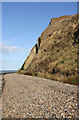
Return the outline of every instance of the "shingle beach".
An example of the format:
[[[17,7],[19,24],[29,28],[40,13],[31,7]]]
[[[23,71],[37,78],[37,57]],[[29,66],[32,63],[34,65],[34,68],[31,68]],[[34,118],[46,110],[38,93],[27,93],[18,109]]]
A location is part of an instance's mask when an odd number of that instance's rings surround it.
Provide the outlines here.
[[[77,103],[77,86],[75,85],[71,85],[56,81],[55,81],[48,79],[34,77],[25,75],[22,75],[15,73],[11,74],[8,74],[4,75],[5,86],[4,87],[2,95],[2,114],[3,112],[2,118],[11,118],[9,117],[16,118],[79,118],[78,114]]]

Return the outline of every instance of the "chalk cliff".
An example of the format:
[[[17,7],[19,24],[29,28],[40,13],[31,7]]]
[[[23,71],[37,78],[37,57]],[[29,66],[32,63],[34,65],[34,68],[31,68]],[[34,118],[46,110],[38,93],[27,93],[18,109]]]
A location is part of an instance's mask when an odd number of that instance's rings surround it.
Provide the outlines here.
[[[22,66],[18,71],[20,73],[26,74],[29,75],[33,75],[37,76],[42,77],[53,79],[65,82],[68,82],[72,84],[76,84],[78,80],[77,79],[76,77],[78,76],[78,58],[79,50],[78,52],[79,42],[79,14],[75,14],[77,15],[62,16],[58,18],[52,18],[48,26],[41,35],[38,39],[36,44],[35,45],[32,49],[29,55]]]

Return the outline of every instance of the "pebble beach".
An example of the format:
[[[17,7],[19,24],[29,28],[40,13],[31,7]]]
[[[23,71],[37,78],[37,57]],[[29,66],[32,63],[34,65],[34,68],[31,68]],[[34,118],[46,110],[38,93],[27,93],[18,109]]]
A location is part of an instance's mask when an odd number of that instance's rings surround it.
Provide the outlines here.
[[[22,75],[15,73],[11,73],[13,74],[5,74],[3,78],[5,82],[5,86],[3,87],[2,98],[2,118],[73,118],[77,119],[79,118],[78,114],[77,101],[77,87],[76,85],[72,85],[56,81],[55,81],[48,79],[34,77],[32,76]]]
[[[2,75],[0,75],[0,120],[1,120],[2,116],[2,96],[1,98],[2,92]]]

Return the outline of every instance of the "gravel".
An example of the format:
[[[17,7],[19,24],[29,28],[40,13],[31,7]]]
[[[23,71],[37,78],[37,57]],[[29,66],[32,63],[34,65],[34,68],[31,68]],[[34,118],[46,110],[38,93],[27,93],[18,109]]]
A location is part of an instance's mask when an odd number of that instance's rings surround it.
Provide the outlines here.
[[[1,120],[2,116],[2,97],[1,99],[2,91],[2,75],[0,75],[0,120]]]
[[[3,114],[2,117],[5,118],[10,118],[8,117],[17,118],[54,118],[79,118],[78,114],[77,103],[77,86],[75,85],[71,85],[56,81],[55,81],[48,79],[34,77],[25,75],[22,75],[14,73],[12,74],[7,74],[4,76],[5,84],[2,96],[2,110]]]

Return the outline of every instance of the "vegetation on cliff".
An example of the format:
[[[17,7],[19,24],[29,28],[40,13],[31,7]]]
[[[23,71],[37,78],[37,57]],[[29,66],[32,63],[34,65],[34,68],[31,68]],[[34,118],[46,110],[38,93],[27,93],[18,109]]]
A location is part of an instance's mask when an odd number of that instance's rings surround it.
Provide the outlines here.
[[[63,82],[67,82],[71,84],[78,84],[78,72],[79,74],[78,67],[78,58],[79,50],[78,52],[79,42],[79,14],[75,14],[77,15],[64,16],[57,18],[52,18],[50,23],[49,24],[49,25],[41,35],[38,39],[37,43],[36,44],[31,51],[29,56],[28,57],[25,61],[23,65],[18,71],[18,73],[21,73],[27,75],[31,75],[48,78],[54,80],[62,81]]]

